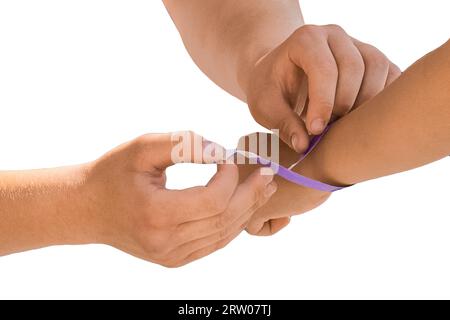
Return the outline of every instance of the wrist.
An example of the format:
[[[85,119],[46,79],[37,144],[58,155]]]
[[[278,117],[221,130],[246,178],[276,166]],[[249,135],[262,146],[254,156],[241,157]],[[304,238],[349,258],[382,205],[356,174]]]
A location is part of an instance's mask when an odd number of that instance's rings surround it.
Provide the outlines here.
[[[87,165],[70,167],[23,171],[9,171],[1,173],[0,182],[0,255],[1,255],[55,245],[92,243],[96,238],[91,217],[87,216],[85,211],[86,200],[84,194]]]
[[[99,243],[98,230],[99,226],[98,217],[96,213],[91,207],[92,200],[96,197],[92,192],[88,182],[88,178],[90,170],[90,163],[79,165],[61,168],[52,169],[47,173],[52,176],[49,187],[52,191],[46,200],[48,211],[48,220],[46,221],[48,225],[43,227],[48,228],[48,234],[52,237],[50,241],[57,245],[69,245]]]
[[[113,200],[105,196],[105,182],[95,174],[95,167],[98,162],[93,162],[83,164],[74,168],[75,179],[77,183],[73,185],[72,193],[73,197],[71,203],[74,201],[79,205],[73,205],[72,215],[76,218],[75,227],[72,231],[72,237],[74,244],[110,244],[109,240],[110,236],[108,219],[107,215],[110,214],[110,210],[104,206]]]
[[[318,148],[312,151],[294,170],[300,174],[313,179],[333,186],[344,187],[355,184],[350,177],[344,174],[340,162],[337,158],[330,157],[324,152],[323,148],[316,147]]]

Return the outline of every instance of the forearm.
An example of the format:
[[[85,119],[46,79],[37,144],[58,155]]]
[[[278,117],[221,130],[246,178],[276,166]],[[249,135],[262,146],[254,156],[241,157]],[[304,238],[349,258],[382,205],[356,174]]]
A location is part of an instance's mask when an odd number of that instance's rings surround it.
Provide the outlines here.
[[[316,149],[297,170],[310,174],[326,182],[342,185],[348,185],[418,167],[444,157],[450,154],[450,43],[446,43],[414,64],[395,82],[376,97],[336,123]]]
[[[79,244],[94,240],[92,229],[92,219],[84,207],[89,199],[84,198],[83,191],[85,171],[85,166],[76,166],[56,169],[21,171],[0,172],[0,255],[3,255],[36,248],[60,244]]]
[[[210,79],[233,95],[244,101],[246,100],[244,91],[251,68],[262,56],[285,40],[292,32],[303,24],[303,20],[299,5],[297,0],[278,1],[274,0],[188,0],[163,0],[181,35],[185,45],[191,56],[200,68]]]

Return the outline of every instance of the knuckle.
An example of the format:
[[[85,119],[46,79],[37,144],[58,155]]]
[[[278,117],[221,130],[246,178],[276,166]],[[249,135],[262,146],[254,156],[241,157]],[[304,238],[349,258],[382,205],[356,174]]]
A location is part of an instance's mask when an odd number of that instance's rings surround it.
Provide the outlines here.
[[[278,129],[283,138],[287,138],[287,135],[290,130],[290,124],[288,119],[284,118],[281,118],[275,126],[276,128],[274,129]]]
[[[140,136],[131,141],[131,142],[128,146],[130,151],[131,151],[129,154],[132,159],[134,154],[134,156],[139,156],[143,150],[145,150],[148,145],[152,143],[155,139],[155,135],[153,134],[148,133]]]
[[[152,140],[153,136],[153,134],[147,133],[148,134],[144,134],[136,138],[135,139],[133,142],[139,145],[143,145],[141,144],[147,143]]]
[[[298,121],[295,118],[293,122],[292,118],[286,117],[279,120],[272,129],[277,129],[279,130],[279,134],[282,140],[289,144],[290,142],[291,134],[294,130],[296,127],[294,121]]]
[[[330,30],[334,31],[335,32],[345,33],[345,31],[340,25],[334,24],[329,24],[325,26]]]
[[[366,57],[367,59],[366,65],[372,67],[372,68],[383,69],[387,69],[389,66],[389,61],[386,56],[377,49],[373,47],[372,48],[369,52]]]
[[[309,37],[317,35],[319,32],[320,34],[320,27],[316,25],[311,24],[307,24],[300,27],[294,32],[294,34],[298,39],[302,39],[306,37]]]

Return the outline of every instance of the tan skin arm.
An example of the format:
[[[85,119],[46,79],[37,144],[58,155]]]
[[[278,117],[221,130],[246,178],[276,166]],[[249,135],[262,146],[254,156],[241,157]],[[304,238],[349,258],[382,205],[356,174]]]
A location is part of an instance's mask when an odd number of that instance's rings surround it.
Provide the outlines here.
[[[335,124],[319,146],[305,163],[305,171],[314,166],[314,175],[330,183],[341,185],[348,185],[412,169],[440,159],[450,154],[450,41],[428,54],[413,65],[395,82],[376,97]]]
[[[440,159],[450,154],[450,41],[427,55],[414,64],[396,81],[376,97],[334,124],[332,128],[313,152],[294,170],[307,176],[335,185],[349,185],[412,169]],[[279,189],[268,204],[262,207],[252,219],[248,229],[252,234],[267,235],[275,233],[287,224],[291,215],[305,212],[325,201],[329,194],[298,186],[277,178]],[[281,163],[290,165],[298,156],[286,146],[281,146]],[[241,172],[244,177],[250,166],[241,166]]]

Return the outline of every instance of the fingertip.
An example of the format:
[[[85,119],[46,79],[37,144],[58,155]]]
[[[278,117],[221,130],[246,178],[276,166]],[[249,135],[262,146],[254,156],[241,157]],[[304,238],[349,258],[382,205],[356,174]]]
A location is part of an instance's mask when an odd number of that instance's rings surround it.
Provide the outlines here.
[[[321,134],[324,130],[326,126],[326,123],[324,119],[320,118],[316,118],[312,120],[310,124],[310,132],[315,135]]]
[[[264,185],[268,185],[273,181],[275,174],[274,170],[272,168],[268,167],[264,167],[259,169],[259,173],[263,180]]]
[[[272,219],[269,221],[270,225],[270,231],[271,235],[273,235],[281,230],[287,226],[290,222],[290,217],[285,217],[283,218]]]
[[[309,140],[306,135],[302,135],[301,137],[298,133],[293,133],[291,139],[291,146],[294,151],[298,153],[302,153],[303,152],[307,149],[309,142]]]
[[[278,186],[276,182],[274,180],[267,185],[265,190],[264,192],[264,196],[267,198],[269,198],[273,196],[276,192],[278,188]]]
[[[251,235],[258,236],[260,232],[264,225],[264,221],[255,220],[251,220],[248,224],[246,228],[246,231]]]
[[[294,150],[298,153],[300,152],[298,145],[298,136],[294,133],[291,138],[291,145]]]

